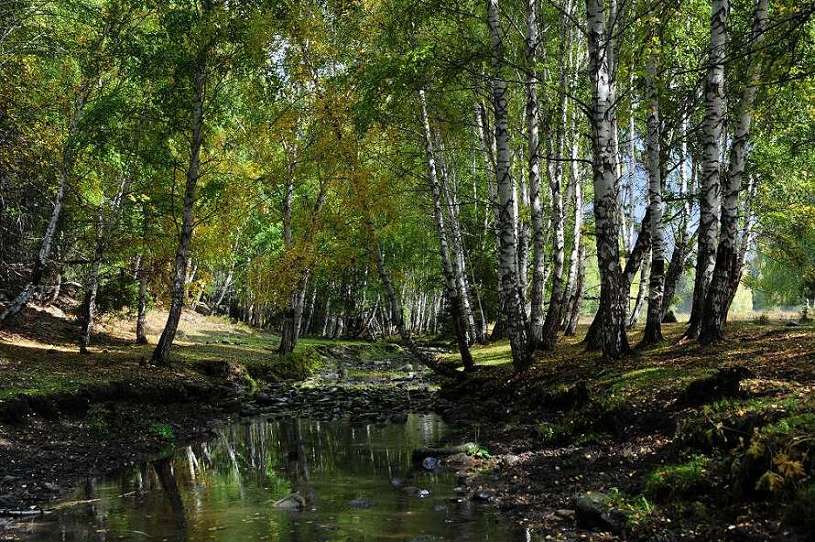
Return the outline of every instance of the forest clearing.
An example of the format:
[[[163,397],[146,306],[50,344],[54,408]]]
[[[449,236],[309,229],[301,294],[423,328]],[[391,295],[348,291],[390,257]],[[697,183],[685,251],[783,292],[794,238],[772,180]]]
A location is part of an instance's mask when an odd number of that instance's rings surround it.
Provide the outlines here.
[[[546,540],[815,540],[815,501],[815,2],[792,0],[0,0],[0,540],[355,541],[359,540],[536,542]]]

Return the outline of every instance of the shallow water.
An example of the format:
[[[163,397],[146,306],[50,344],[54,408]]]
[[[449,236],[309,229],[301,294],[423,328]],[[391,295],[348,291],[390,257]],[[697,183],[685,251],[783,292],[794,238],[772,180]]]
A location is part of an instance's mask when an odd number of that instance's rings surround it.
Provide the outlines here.
[[[116,477],[87,481],[74,498],[79,501],[26,525],[22,540],[104,541],[117,540],[134,541],[157,540],[198,542],[267,541],[297,542],[382,540],[427,542],[439,540],[513,542],[527,540],[528,535],[496,516],[491,508],[455,497],[455,474],[448,472],[430,473],[413,467],[410,452],[417,447],[434,445],[445,432],[445,425],[436,415],[410,415],[406,424],[355,425],[346,421],[322,422],[300,419],[241,422],[226,427],[209,441],[178,450],[172,458],[135,466]],[[274,504],[295,493],[306,501],[303,510],[288,510]],[[430,494],[420,498],[418,489]]]

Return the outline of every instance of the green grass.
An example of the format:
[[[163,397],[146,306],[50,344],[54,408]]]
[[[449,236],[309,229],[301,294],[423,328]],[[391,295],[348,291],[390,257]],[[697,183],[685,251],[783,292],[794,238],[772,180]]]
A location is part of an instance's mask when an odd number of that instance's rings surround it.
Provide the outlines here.
[[[649,476],[645,485],[645,494],[656,500],[662,501],[673,500],[678,498],[691,497],[695,494],[705,489],[710,459],[702,455],[694,455],[685,463],[661,467],[653,471]]]

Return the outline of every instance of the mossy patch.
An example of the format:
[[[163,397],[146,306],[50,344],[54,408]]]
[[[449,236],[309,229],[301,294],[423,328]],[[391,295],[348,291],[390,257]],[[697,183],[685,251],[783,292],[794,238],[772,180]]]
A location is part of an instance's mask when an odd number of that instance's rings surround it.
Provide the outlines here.
[[[699,493],[707,491],[710,487],[708,477],[711,461],[709,457],[702,455],[694,455],[687,461],[683,463],[661,467],[653,471],[647,478],[644,489],[646,494],[655,500],[663,502],[676,499],[691,497]]]
[[[316,348],[300,348],[289,354],[282,355],[278,354],[271,355],[262,360],[252,360],[246,365],[249,375],[256,379],[268,381],[295,380],[302,380],[312,375],[323,366],[324,360]]]

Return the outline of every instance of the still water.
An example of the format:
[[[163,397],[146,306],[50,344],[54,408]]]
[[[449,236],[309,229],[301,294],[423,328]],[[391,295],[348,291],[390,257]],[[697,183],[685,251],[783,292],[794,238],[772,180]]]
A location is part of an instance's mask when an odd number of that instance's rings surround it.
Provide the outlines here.
[[[410,415],[406,424],[356,425],[346,421],[320,422],[302,419],[250,421],[224,427],[212,440],[178,450],[172,458],[139,465],[115,477],[87,481],[75,496],[76,502],[25,526],[23,540],[60,540],[68,542],[161,540],[194,542],[271,541],[301,542],[322,541],[480,541],[511,542],[528,540],[528,535],[497,517],[491,508],[455,497],[455,474],[448,472],[427,472],[412,466],[411,453],[414,448],[436,444],[445,431],[444,423],[435,415]]]

